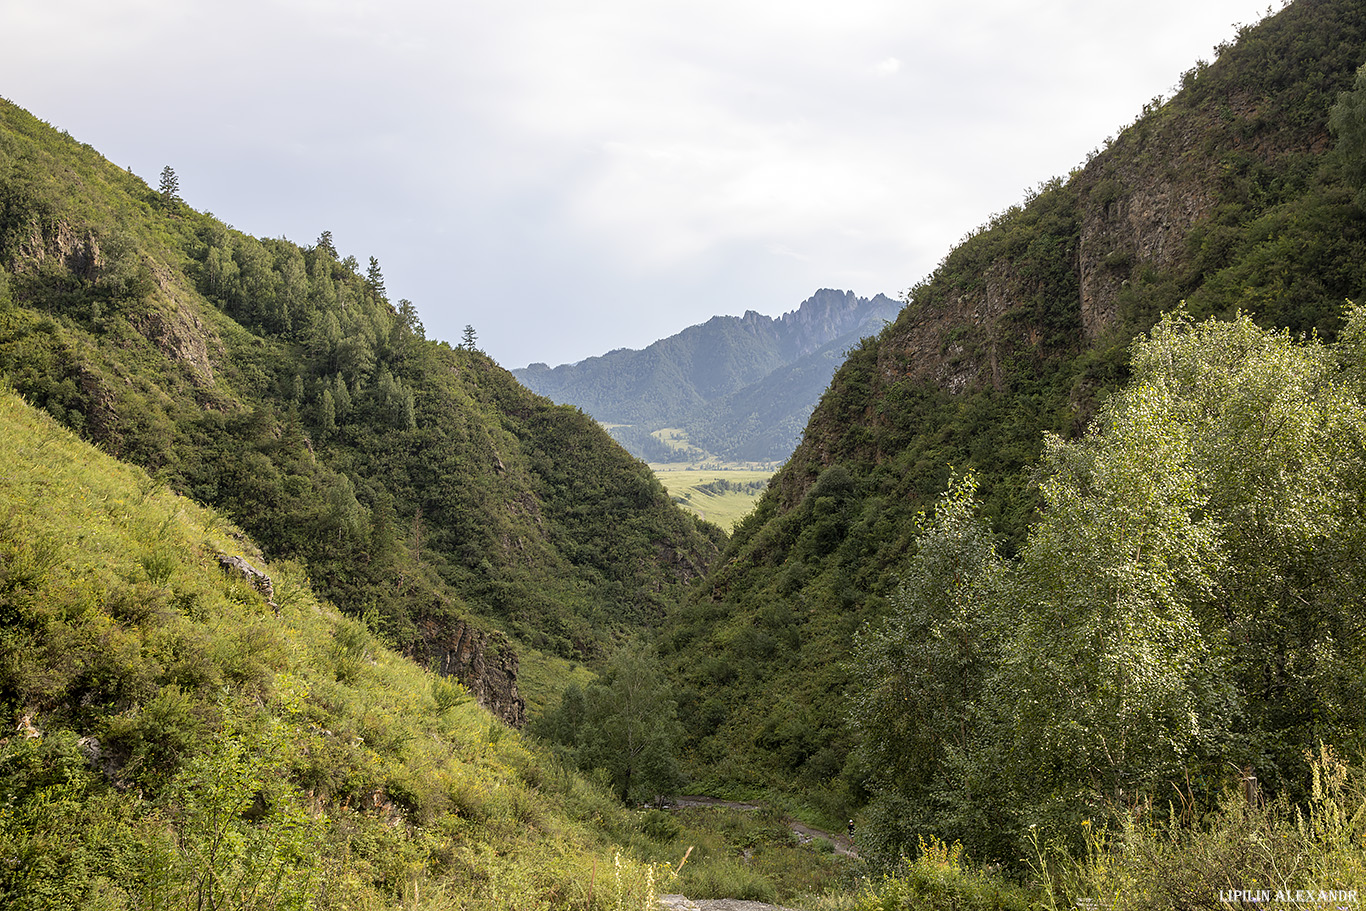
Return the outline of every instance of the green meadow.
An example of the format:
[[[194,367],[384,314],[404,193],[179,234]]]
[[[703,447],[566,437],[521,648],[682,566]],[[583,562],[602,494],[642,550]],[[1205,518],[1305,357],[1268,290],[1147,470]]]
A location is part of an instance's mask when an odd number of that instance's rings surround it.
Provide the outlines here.
[[[700,517],[729,531],[750,512],[765,489],[774,470],[745,467],[716,467],[709,465],[701,469],[693,464],[652,463],[650,467],[676,503]]]

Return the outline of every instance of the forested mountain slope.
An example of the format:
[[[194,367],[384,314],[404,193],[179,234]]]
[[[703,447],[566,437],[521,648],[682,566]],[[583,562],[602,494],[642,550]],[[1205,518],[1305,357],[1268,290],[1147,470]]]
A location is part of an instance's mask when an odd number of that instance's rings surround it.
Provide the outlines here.
[[[0,860],[0,906],[10,909],[89,908],[226,908],[249,909],[395,907],[440,897],[440,907],[507,908],[569,903],[591,908],[595,873],[616,867],[622,901],[646,907],[652,872],[619,844],[634,823],[607,794],[554,764],[554,758],[477,707],[460,685],[394,654],[359,621],[342,615],[312,592],[301,564],[265,562],[251,540],[219,513],[172,494],[148,473],[99,452],[5,389],[0,396],[0,630]],[[222,563],[242,559],[271,579],[269,587]]]
[[[671,461],[709,456],[738,461],[782,461],[789,456],[811,411],[849,347],[880,330],[899,311],[899,305],[880,294],[868,300],[852,293],[823,289],[792,311],[773,319],[750,310],[743,317],[719,316],[640,350],[621,349],[576,363],[552,368],[540,363],[513,372],[528,387],[559,402],[574,404],[611,427],[612,434],[632,452],[651,461]],[[683,429],[696,453],[674,451],[650,434],[665,428]]]
[[[1345,301],[1366,291],[1366,215],[1356,200],[1366,144],[1329,130],[1330,111],[1354,86],[1355,71],[1366,59],[1366,8],[1349,0],[1300,0],[1217,50],[1217,59],[1184,73],[1176,97],[1155,103],[1070,177],[1046,182],[1023,203],[1005,210],[950,252],[935,273],[913,289],[897,322],[850,354],[811,418],[797,451],[775,478],[755,513],[737,528],[719,564],[661,640],[684,686],[680,708],[699,762],[724,780],[802,788],[829,795],[832,813],[860,798],[863,776],[846,766],[854,741],[846,720],[854,633],[887,614],[889,598],[916,549],[918,520],[960,471],[975,471],[981,511],[1006,558],[1021,547],[1040,500],[1031,476],[1047,431],[1073,438],[1127,375],[1130,342],[1183,300],[1194,318],[1251,313],[1258,323],[1334,339]]]
[[[529,393],[484,354],[427,340],[413,304],[387,300],[380,264],[340,256],[328,231],[312,246],[246,236],[181,202],[169,169],[159,192],[8,102],[0,103],[0,371],[22,395],[112,454],[145,467],[170,487],[227,513],[258,540],[270,558],[300,560],[323,595],[414,655],[448,664],[480,641],[493,659],[509,654],[475,629],[501,628],[525,645],[565,655],[596,655],[616,632],[650,627],[714,558],[720,534],[676,509],[645,466],[624,452],[587,416]]]

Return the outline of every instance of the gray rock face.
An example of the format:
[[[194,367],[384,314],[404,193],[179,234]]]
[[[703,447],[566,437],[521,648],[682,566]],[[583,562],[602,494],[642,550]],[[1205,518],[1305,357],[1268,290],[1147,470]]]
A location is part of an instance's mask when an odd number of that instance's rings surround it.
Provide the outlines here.
[[[244,558],[236,555],[220,554],[218,558],[221,567],[229,574],[235,574],[246,580],[264,598],[267,605],[278,614],[280,608],[274,599],[273,583],[269,576],[258,570]]]
[[[469,690],[479,704],[511,726],[520,727],[525,723],[525,701],[517,691],[519,658],[502,634],[486,632],[473,627],[463,620],[449,621],[424,620],[419,623],[420,641],[410,649],[410,657],[444,675],[456,678]]]

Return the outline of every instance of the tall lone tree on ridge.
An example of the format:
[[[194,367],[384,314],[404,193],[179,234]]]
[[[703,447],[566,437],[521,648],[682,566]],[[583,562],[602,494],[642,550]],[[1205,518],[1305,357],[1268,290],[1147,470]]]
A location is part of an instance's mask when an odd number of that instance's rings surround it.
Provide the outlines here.
[[[382,299],[387,299],[385,285],[380,265],[376,257],[370,256],[367,270],[366,283],[373,294]]]
[[[178,177],[170,165],[165,165],[161,171],[159,189],[160,201],[163,208],[169,209],[173,208],[180,202]]]

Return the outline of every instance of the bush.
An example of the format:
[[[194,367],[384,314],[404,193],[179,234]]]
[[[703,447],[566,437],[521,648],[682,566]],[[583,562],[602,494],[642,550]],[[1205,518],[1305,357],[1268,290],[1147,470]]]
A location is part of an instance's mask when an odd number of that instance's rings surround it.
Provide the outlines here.
[[[998,875],[965,867],[961,843],[948,844],[931,835],[929,839],[919,838],[919,855],[899,872],[886,875],[879,887],[865,890],[858,905],[859,911],[898,911],[908,908],[924,911],[1023,911],[1032,905],[1027,895],[1017,887],[1008,883]]]

